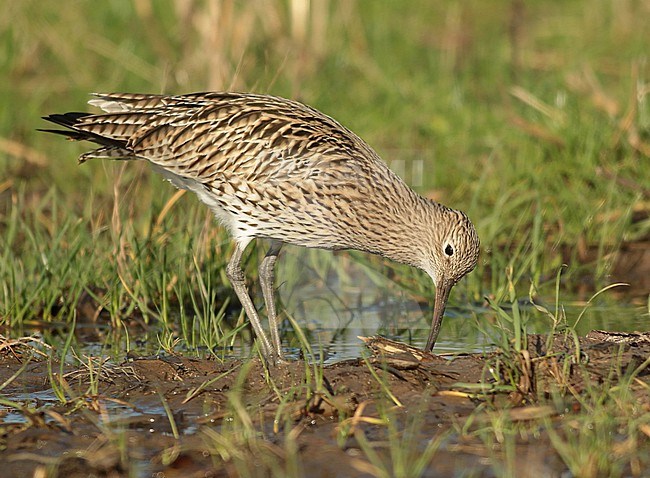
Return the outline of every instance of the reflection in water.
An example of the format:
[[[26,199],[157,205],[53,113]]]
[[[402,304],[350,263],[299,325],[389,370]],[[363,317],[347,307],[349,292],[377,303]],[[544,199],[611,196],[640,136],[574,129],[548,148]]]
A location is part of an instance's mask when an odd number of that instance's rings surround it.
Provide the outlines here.
[[[299,249],[288,249],[278,272],[279,295],[282,309],[295,320],[305,335],[317,356],[320,349],[327,351],[328,361],[360,357],[365,346],[357,337],[379,334],[420,347],[424,346],[429,330],[432,311],[416,302],[410,294],[383,274],[377,272],[356,261],[348,255],[336,255],[326,251]],[[471,313],[449,307],[436,348],[436,352],[476,352],[476,341],[468,341],[461,336],[469,333],[468,328],[460,323],[467,319],[471,322]],[[285,322],[285,342],[288,335],[295,335],[289,324]],[[298,348],[299,342],[290,341]]]
[[[346,254],[337,255],[327,251],[287,248],[282,266],[278,271],[279,296],[282,303],[281,308],[297,322],[317,356],[320,349],[327,352],[326,358],[328,362],[360,357],[364,349],[363,343],[356,337],[380,334],[421,348],[425,345],[430,326],[432,311],[414,300],[411,294],[386,276],[375,271]],[[472,353],[493,350],[501,332],[495,328],[495,311],[482,305],[455,302],[452,294],[452,303],[447,309],[435,350],[436,353]],[[590,330],[599,329],[622,331],[647,330],[648,311],[639,307],[627,306],[613,296],[609,304],[604,294],[598,303],[589,305],[575,328],[579,335],[586,335]],[[552,320],[526,301],[520,304],[528,333],[546,334],[552,329]],[[572,327],[586,306],[582,305],[565,305],[566,324]],[[289,322],[285,320],[284,343],[299,349],[300,344]],[[547,308],[553,311],[554,298],[548,298]],[[570,304],[570,297],[561,295],[562,303]]]

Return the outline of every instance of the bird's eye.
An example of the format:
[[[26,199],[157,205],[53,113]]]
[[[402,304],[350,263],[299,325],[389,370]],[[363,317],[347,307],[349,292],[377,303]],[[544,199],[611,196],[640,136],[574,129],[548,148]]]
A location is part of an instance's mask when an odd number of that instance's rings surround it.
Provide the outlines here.
[[[444,251],[446,255],[451,257],[454,253],[454,250],[452,246],[453,245],[447,244],[445,247]]]

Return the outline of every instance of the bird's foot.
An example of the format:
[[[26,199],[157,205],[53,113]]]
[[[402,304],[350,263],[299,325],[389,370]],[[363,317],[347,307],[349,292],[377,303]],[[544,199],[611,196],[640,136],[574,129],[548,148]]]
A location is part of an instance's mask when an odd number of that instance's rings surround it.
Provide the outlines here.
[[[263,358],[269,369],[272,369],[289,363],[289,361],[285,358],[283,353],[274,350],[270,352],[262,355]]]

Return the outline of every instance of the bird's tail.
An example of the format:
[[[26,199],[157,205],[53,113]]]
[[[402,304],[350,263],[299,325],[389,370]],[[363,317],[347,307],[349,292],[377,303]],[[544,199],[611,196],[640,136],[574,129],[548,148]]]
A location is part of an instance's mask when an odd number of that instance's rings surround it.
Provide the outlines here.
[[[79,158],[79,162],[81,163],[93,158],[108,159],[134,159],[135,157],[132,151],[127,148],[127,143],[126,139],[113,137],[107,134],[103,134],[89,130],[87,120],[98,116],[87,113],[77,112],[69,112],[62,114],[54,114],[42,117],[46,120],[63,127],[67,129],[37,129],[40,131],[65,136],[69,139],[75,141],[89,141],[101,146],[101,147],[83,154]]]

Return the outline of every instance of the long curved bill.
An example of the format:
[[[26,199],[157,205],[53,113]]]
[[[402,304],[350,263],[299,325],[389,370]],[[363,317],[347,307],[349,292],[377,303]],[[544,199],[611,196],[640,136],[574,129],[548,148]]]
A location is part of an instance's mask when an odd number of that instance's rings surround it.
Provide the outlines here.
[[[444,313],[450,292],[454,284],[443,279],[436,287],[434,309],[432,323],[427,343],[424,351],[431,352],[437,339],[440,329]]]

